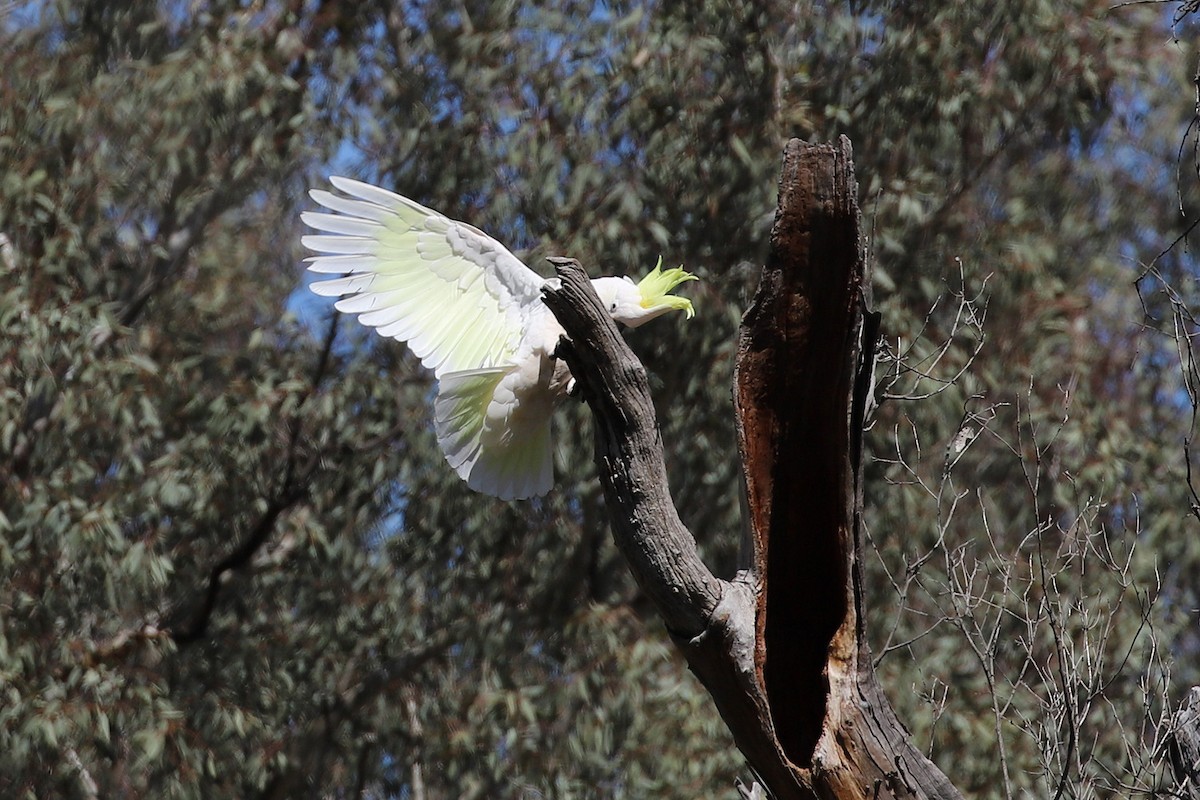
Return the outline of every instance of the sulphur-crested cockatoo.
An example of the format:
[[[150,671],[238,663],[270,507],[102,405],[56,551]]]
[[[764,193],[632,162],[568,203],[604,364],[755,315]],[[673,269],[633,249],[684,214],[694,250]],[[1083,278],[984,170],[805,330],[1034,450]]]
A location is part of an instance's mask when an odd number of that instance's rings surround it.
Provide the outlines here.
[[[358,321],[407,344],[439,381],[434,413],[437,438],[448,462],[472,489],[504,499],[520,499],[543,495],[553,486],[551,411],[567,393],[570,376],[566,365],[551,356],[563,331],[539,293],[545,281],[496,240],[469,224],[455,221],[398,194],[354,180],[335,177],[330,181],[343,195],[314,189],[310,197],[333,213],[307,212],[301,216],[307,225],[324,233],[303,237],[303,245],[319,254],[307,259],[309,271],[340,276],[309,285],[317,295],[342,297],[334,306],[342,312],[359,314]],[[639,283],[618,276],[593,279],[593,287],[616,321],[634,328],[673,309],[693,316],[691,301],[668,293],[680,283],[695,278],[681,268],[662,270],[660,264]]]

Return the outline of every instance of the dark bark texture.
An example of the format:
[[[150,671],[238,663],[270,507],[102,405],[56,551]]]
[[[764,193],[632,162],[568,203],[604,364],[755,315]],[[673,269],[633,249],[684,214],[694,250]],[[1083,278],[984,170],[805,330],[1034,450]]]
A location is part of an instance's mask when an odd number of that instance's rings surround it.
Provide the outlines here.
[[[1167,755],[1179,785],[1180,796],[1189,800],[1200,800],[1200,687],[1193,687],[1179,710],[1169,720],[1164,742]]]
[[[746,562],[733,581],[718,580],[704,565],[669,496],[661,446],[645,372],[602,307],[581,267],[570,259],[553,259],[560,281],[545,290],[546,301],[567,332],[560,349],[594,414],[596,455],[616,541],[694,671],[708,689],[751,766],[775,798],[957,798],[961,796],[939,770],[915,749],[875,679],[862,622],[859,552],[862,409],[868,399],[877,317],[869,312],[869,280],[863,256],[851,148],[845,137],[834,145],[811,145],[795,139],[786,145],[770,254],[756,295],[742,322],[734,394],[748,506]]]

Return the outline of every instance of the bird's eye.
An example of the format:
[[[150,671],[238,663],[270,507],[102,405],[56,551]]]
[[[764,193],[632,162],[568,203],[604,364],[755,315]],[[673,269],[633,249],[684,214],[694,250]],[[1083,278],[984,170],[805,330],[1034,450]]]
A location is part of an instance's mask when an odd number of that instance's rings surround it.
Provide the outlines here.
[[[617,308],[617,304],[615,302],[611,304],[610,312],[615,312],[616,308]]]

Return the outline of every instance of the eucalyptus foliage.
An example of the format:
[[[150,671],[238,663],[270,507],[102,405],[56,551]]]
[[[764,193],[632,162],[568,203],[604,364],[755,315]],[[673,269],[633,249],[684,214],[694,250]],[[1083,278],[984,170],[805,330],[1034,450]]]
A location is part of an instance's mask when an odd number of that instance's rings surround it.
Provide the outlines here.
[[[726,575],[735,568],[739,481],[729,391],[737,326],[767,246],[780,148],[785,137],[852,138],[887,350],[870,441],[868,608],[881,674],[918,741],[965,791],[1110,796],[1164,781],[1151,760],[1155,722],[1174,682],[1194,681],[1197,544],[1182,467],[1189,408],[1180,388],[1168,300],[1158,284],[1132,289],[1140,267],[1179,234],[1174,159],[1186,122],[1191,56],[1156,8],[1110,8],[1110,2],[834,3],[178,2],[153,2],[8,3],[0,14],[0,348],[0,793],[7,797],[731,797],[742,763],[705,693],[677,657],[609,541],[584,408],[563,409],[558,489],[544,500],[510,505],[468,493],[442,461],[430,428],[431,377],[397,344],[372,338],[303,294],[298,219],[307,188],[332,171],[389,186],[505,240],[529,263],[569,253],[595,273],[644,273],[659,256],[700,273],[695,321],[669,320],[629,337],[651,372],[675,500],[711,564]]]

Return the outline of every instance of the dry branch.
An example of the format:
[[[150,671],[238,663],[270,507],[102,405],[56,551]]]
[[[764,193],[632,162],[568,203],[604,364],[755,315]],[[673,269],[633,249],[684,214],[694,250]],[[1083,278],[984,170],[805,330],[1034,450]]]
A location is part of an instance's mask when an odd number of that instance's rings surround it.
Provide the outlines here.
[[[707,687],[743,753],[775,798],[961,797],[941,772],[913,748],[876,681],[862,625],[859,565],[861,414],[869,390],[876,318],[867,312],[869,280],[862,256],[855,182],[849,142],[843,137],[837,145],[810,145],[794,139],[786,147],[771,251],[754,303],[743,320],[734,393],[749,512],[749,559],[734,581],[717,580],[704,566],[670,499],[660,440],[644,371],[599,302],[583,270],[571,259],[553,259],[560,281],[547,286],[544,297],[568,334],[560,348],[594,414],[596,456],[617,544],[694,670]]]

